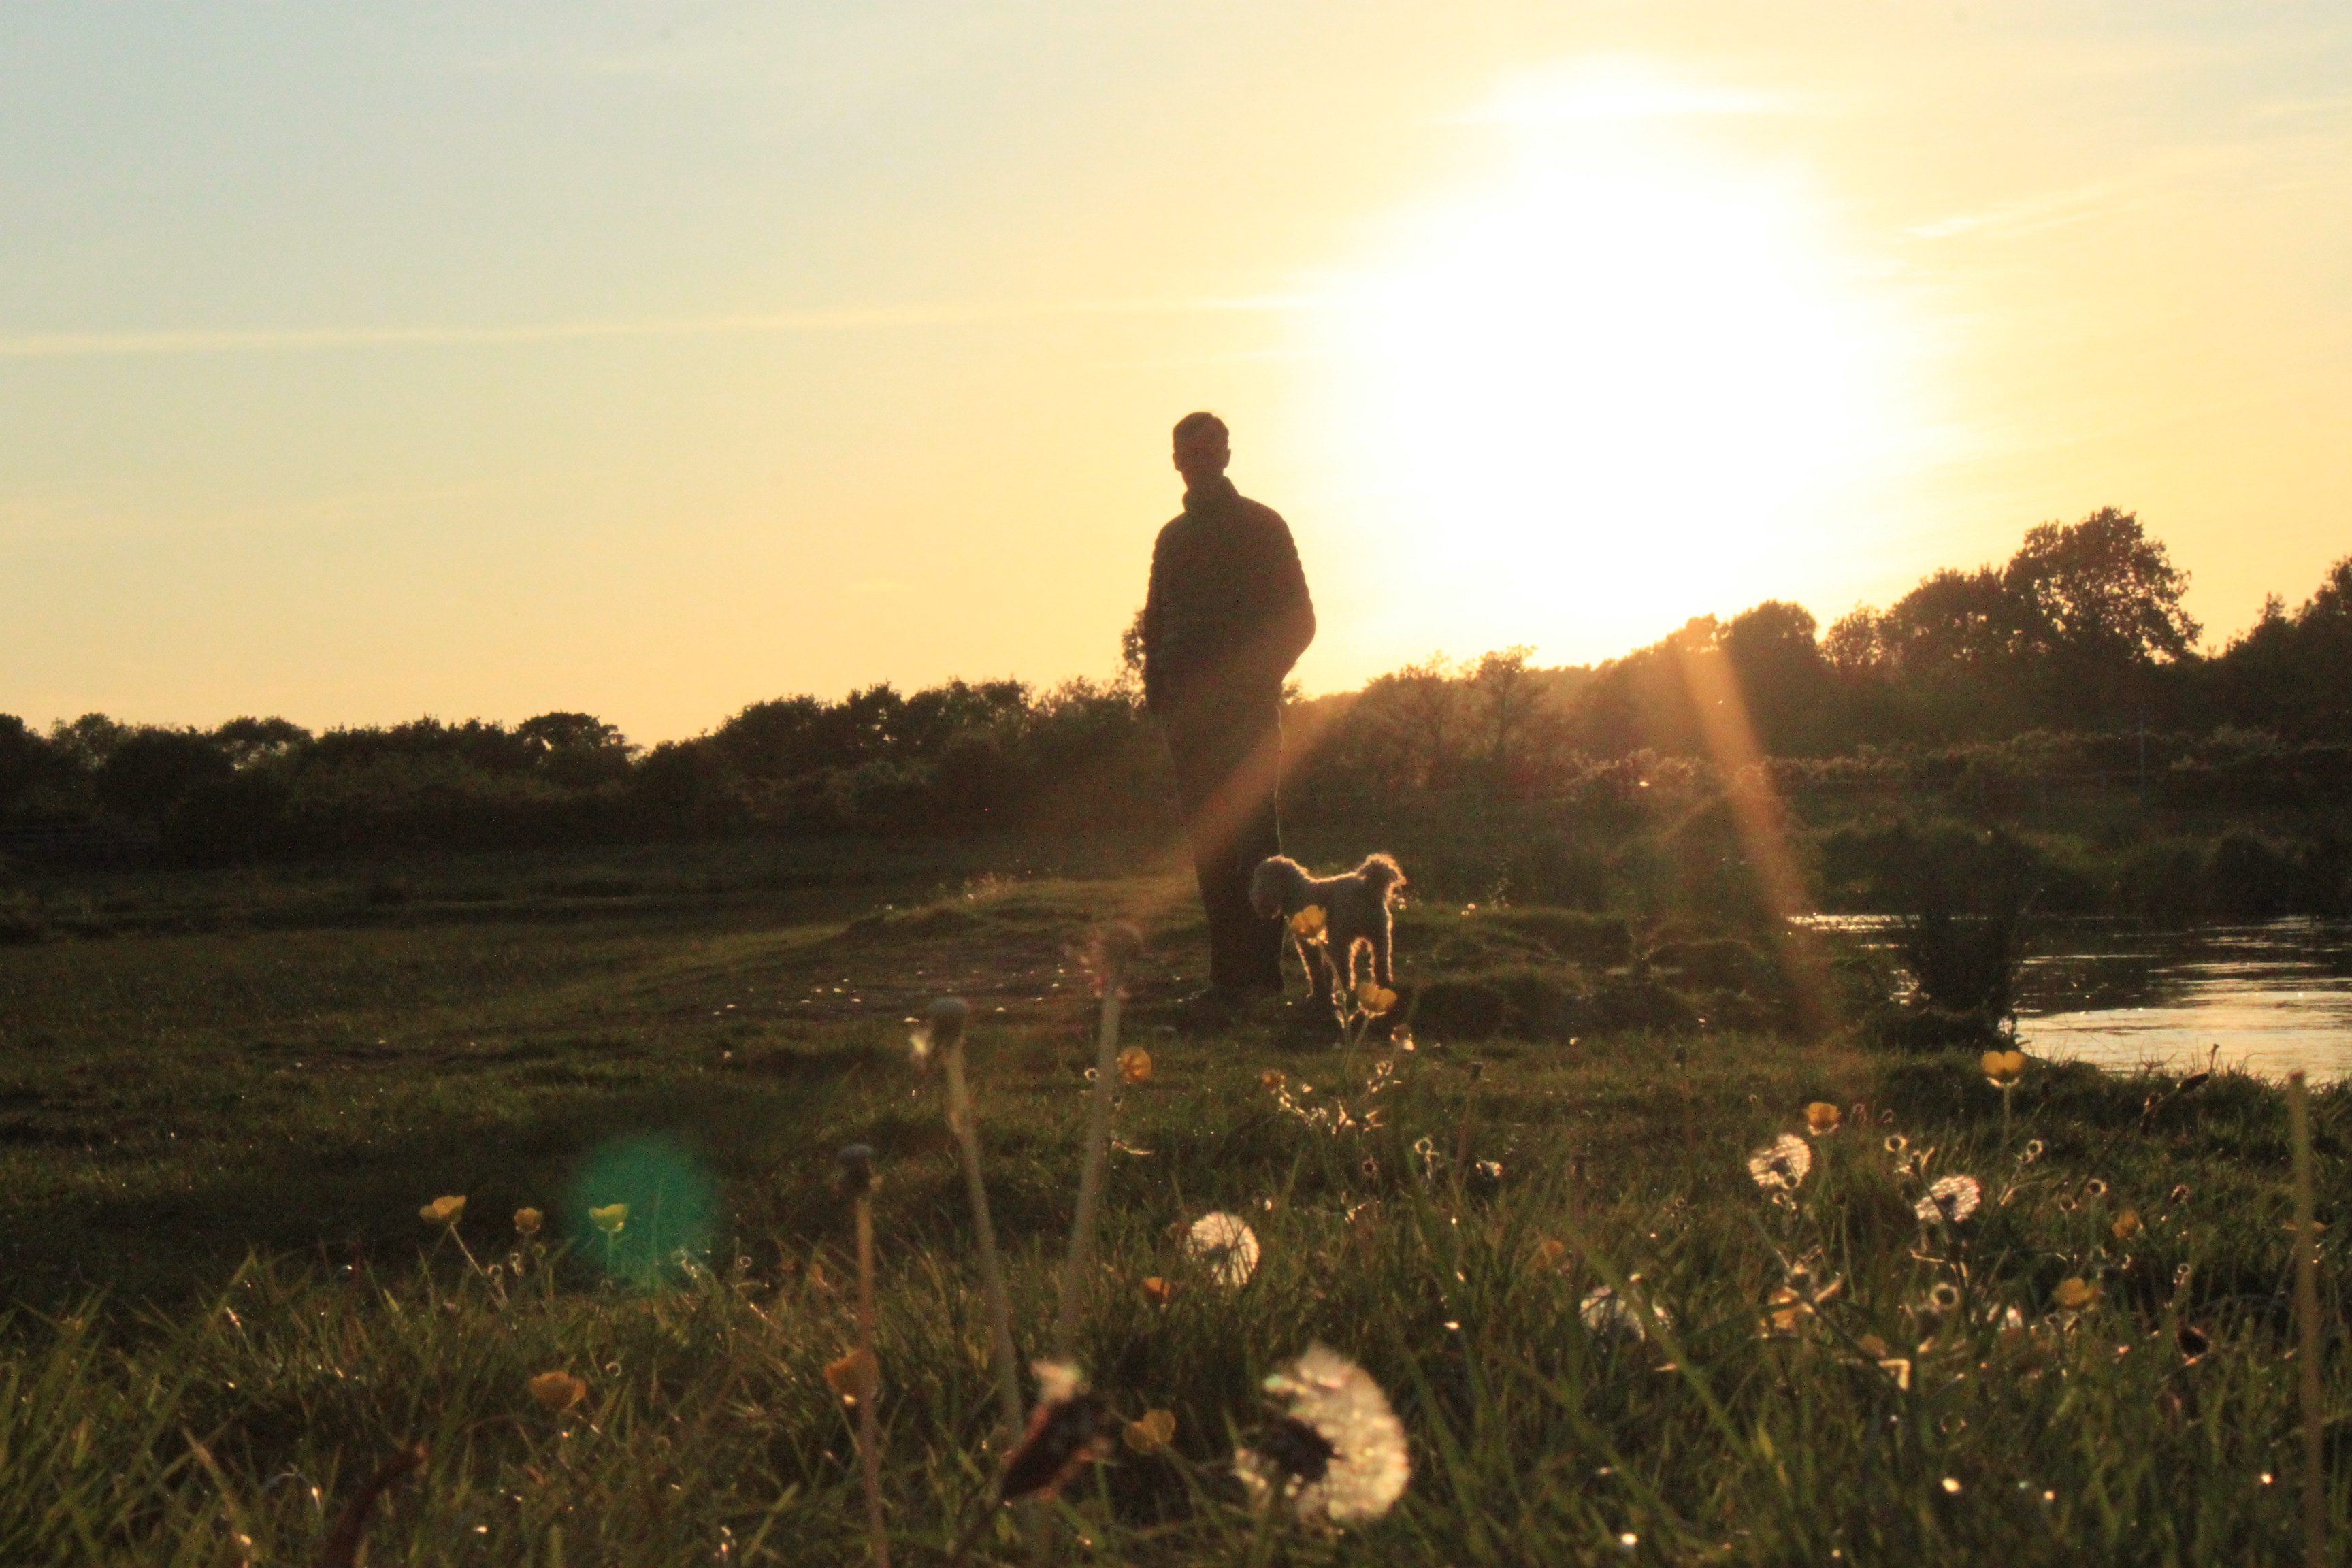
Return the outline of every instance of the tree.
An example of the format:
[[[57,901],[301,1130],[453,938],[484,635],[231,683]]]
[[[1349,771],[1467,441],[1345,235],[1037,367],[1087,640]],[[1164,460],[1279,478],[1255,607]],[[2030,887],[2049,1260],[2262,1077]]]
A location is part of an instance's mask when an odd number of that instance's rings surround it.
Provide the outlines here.
[[[2001,586],[2010,598],[2023,652],[2049,656],[2083,668],[2118,669],[2189,658],[2202,628],[2181,606],[2189,575],[2171,564],[2163,544],[2146,536],[2137,515],[2106,506],[2074,524],[2044,523],[2032,528],[2001,574]]]
[[[171,808],[199,787],[234,776],[236,768],[226,751],[207,734],[193,731],[148,728],[137,731],[113,747],[100,768],[96,781],[98,800],[109,812],[159,822]]]

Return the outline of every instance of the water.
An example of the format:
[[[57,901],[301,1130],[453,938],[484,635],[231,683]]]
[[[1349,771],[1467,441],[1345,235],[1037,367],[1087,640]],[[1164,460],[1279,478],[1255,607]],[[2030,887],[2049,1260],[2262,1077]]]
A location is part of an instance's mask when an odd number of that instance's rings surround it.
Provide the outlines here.
[[[2315,1083],[2352,1076],[2352,923],[2291,920],[2252,925],[2209,926],[2177,932],[2110,925],[2038,927],[2021,976],[2018,1034],[2022,1047],[2039,1056],[2079,1058],[2118,1069],[2153,1064],[2176,1072],[2200,1069],[2218,1053],[2218,1063],[2276,1078],[2300,1067]]]
[[[2352,923],[2300,919],[2160,931],[2124,922],[2037,923],[2032,930],[2018,996],[2019,1042],[2037,1056],[2080,1059],[2125,1071],[2150,1064],[2177,1073],[2199,1070],[2212,1061],[2278,1079],[2300,1067],[2315,1083],[2352,1077]],[[1889,917],[1815,917],[1809,925],[1852,933],[1874,946],[1898,923]]]

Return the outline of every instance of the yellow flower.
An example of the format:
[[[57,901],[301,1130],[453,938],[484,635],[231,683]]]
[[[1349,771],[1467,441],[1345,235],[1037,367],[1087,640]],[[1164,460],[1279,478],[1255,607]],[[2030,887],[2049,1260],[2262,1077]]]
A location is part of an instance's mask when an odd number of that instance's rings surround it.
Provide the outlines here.
[[[1314,940],[1323,932],[1327,924],[1326,911],[1320,906],[1307,906],[1296,913],[1291,919],[1290,928],[1294,934],[1304,940]]]
[[[2120,1214],[2112,1226],[2112,1233],[2118,1241],[2129,1241],[2142,1229],[2142,1223],[2135,1209],[2126,1208]]]
[[[543,1407],[552,1412],[561,1412],[578,1403],[587,1394],[587,1385],[583,1379],[562,1371],[550,1371],[534,1376],[529,1380],[528,1387],[531,1397]]]
[[[1557,1267],[1566,1257],[1569,1249],[1567,1244],[1556,1238],[1548,1237],[1539,1242],[1536,1249],[1536,1257],[1538,1266],[1548,1268]]]
[[[1994,1087],[2006,1089],[2016,1082],[2022,1075],[2026,1063],[2025,1056],[2021,1050],[1988,1051],[1980,1058],[1980,1065],[1989,1080]]]
[[[467,1201],[465,1195],[443,1195],[418,1209],[420,1218],[427,1222],[453,1226],[461,1218]]]
[[[871,1396],[878,1383],[878,1369],[873,1356],[862,1349],[852,1351],[825,1368],[824,1375],[829,1386],[845,1402],[853,1403]]]
[[[1123,1435],[1126,1447],[1139,1454],[1149,1455],[1164,1449],[1171,1440],[1176,1424],[1172,1412],[1163,1409],[1148,1410],[1140,1419],[1127,1425]]]
[[[1359,1005],[1365,1013],[1372,1015],[1383,1014],[1394,1006],[1398,999],[1396,992],[1381,986],[1375,980],[1368,979],[1358,984],[1356,995]]]
[[[623,1230],[629,1214],[629,1205],[622,1202],[600,1208],[593,1207],[588,1210],[588,1217],[594,1227],[609,1236],[617,1236]]]
[[[2070,1311],[2082,1311],[2097,1300],[2101,1293],[2099,1288],[2077,1277],[2070,1277],[2060,1283],[2053,1291],[2053,1300],[2061,1309]]]
[[[1173,1294],[1172,1287],[1164,1277],[1153,1276],[1143,1279],[1140,1287],[1144,1294],[1157,1304],[1166,1305]]]
[[[1804,1113],[1809,1131],[1816,1137],[1827,1136],[1839,1131],[1842,1121],[1842,1110],[1834,1103],[1816,1101],[1807,1105]]]
[[[1152,1075],[1152,1061],[1149,1051],[1139,1046],[1129,1046],[1119,1052],[1117,1061],[1120,1080],[1129,1085],[1139,1084],[1149,1080]]]
[[[514,1216],[515,1228],[518,1234],[524,1237],[536,1236],[541,1229],[544,1216],[541,1211],[534,1207],[523,1207],[517,1210]]]

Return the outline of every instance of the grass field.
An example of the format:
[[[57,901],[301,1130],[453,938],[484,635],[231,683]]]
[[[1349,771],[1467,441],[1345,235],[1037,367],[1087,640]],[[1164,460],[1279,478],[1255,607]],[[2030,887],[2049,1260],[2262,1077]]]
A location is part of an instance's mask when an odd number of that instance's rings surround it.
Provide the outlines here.
[[[1712,1025],[1459,1042],[1422,1020],[1412,1050],[1378,1040],[1344,1052],[1312,1018],[1183,1037],[1153,1013],[1202,963],[1186,878],[1122,869],[1126,855],[769,849],[450,861],[362,873],[120,879],[19,892],[56,940],[0,949],[0,1251],[18,1308],[0,1342],[0,1562],[309,1563],[361,1480],[411,1442],[430,1457],[388,1493],[365,1538],[374,1563],[847,1563],[866,1550],[853,1422],[824,1376],[853,1340],[849,1211],[832,1185],[839,1146],[877,1150],[884,1490],[897,1561],[934,1563],[985,1500],[995,1405],[970,1226],[939,1079],[909,1063],[904,1021],[939,994],[969,998],[978,1122],[1024,1355],[1045,1345],[1076,1191],[1096,1008],[1076,950],[1107,920],[1135,919],[1150,939],[1128,1032],[1154,1067],[1118,1097],[1100,1276],[1088,1281],[1079,1360],[1121,1421],[1170,1411],[1173,1441],[1087,1470],[1055,1508],[982,1531],[982,1560],[1174,1563],[2283,1563],[2301,1553],[2284,1105],[2273,1089],[2228,1073],[2195,1088],[2034,1064],[2006,1110],[1970,1057],[1895,1057]],[[1415,1479],[1388,1517],[1338,1535],[1251,1508],[1229,1461],[1269,1419],[1259,1379],[1318,1339],[1361,1363],[1390,1394],[1412,1439]],[[1600,954],[1547,911],[1428,905],[1400,926],[1405,979],[1507,972],[1597,994],[1641,956]],[[1263,1258],[1237,1289],[1179,1245],[1184,1225],[1220,1209],[1248,1220]],[[2322,1218],[2341,1209],[2352,1103],[2316,1097]],[[1982,1206],[1953,1226],[1916,1216],[1927,1182],[1964,1173],[1981,1184]],[[1815,1152],[1793,1192],[1760,1187],[1748,1157],[1786,1133]],[[559,1370],[585,1383],[576,1405],[544,1408],[529,1380]],[[2347,1524],[2340,1426],[2329,1425],[2329,1510]],[[2339,1243],[2328,1236],[2320,1288],[2340,1323]],[[2348,1390],[2337,1334],[2323,1366],[2331,1413]],[[420,1205],[464,1194],[454,1226],[420,1218]],[[1812,1102],[1842,1107],[1839,1131],[1807,1133]],[[1744,1016],[1694,994],[1693,1018]],[[627,1204],[617,1236],[587,1214]]]

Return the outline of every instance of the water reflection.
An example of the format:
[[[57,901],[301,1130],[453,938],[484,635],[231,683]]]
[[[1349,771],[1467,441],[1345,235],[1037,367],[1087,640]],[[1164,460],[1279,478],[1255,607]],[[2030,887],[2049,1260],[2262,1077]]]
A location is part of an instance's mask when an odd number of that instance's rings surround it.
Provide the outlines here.
[[[2074,1058],[2125,1069],[2151,1062],[2179,1072],[2204,1067],[2217,1046],[2220,1062],[2275,1078],[2300,1067],[2315,1081],[2352,1077],[2352,924],[2290,919],[2259,925],[2210,926],[2179,932],[2087,924],[2039,928],[2020,981],[2019,1037],[2035,1054]]]
[[[2300,1067],[2316,1082],[2352,1077],[2352,922],[2296,919],[2163,931],[2127,922],[2044,922],[2034,925],[2020,983],[2019,1041],[2036,1055],[2081,1059],[2124,1070],[2150,1064],[2184,1073],[2217,1061],[2277,1079]],[[1844,932],[1869,946],[1887,945],[1898,922],[1890,916],[1830,916],[1808,921],[1814,929]]]

